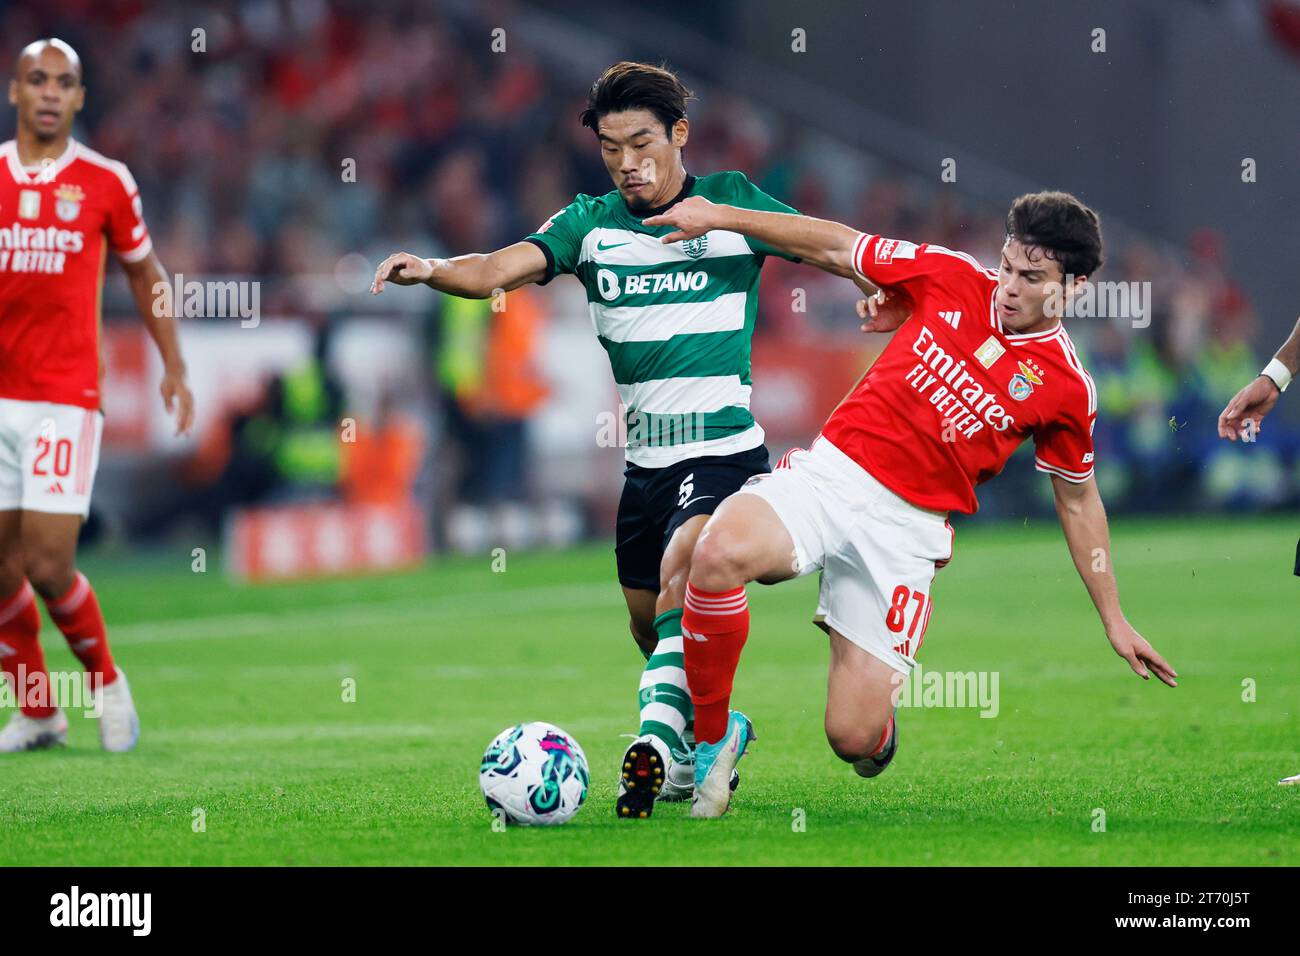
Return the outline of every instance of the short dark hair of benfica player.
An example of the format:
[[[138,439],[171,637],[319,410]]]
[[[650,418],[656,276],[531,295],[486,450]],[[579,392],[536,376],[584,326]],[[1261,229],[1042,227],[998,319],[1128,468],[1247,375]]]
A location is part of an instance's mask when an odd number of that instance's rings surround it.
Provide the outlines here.
[[[586,109],[580,115],[581,124],[595,131],[601,117],[609,113],[640,109],[649,110],[663,125],[666,133],[670,134],[675,123],[686,116],[686,102],[694,97],[673,72],[664,67],[639,62],[621,61],[608,68],[589,90]]]
[[[1044,191],[1022,195],[1013,201],[1006,219],[1006,236],[1026,247],[1039,247],[1059,263],[1063,277],[1093,276],[1103,263],[1103,243],[1098,215],[1073,195],[1059,191]]]

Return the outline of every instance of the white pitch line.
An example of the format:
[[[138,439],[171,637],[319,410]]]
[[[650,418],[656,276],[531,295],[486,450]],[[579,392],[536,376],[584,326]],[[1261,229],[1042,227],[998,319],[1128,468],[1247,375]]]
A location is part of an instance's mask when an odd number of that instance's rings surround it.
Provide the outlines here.
[[[589,677],[591,669],[563,665],[543,666],[491,666],[469,665],[401,666],[399,678],[393,670],[377,672],[373,665],[346,664],[260,665],[242,666],[215,674],[212,669],[168,664],[154,666],[139,664],[132,665],[132,679],[158,683],[191,683],[218,679],[223,682],[247,683],[266,682],[287,684],[337,681],[342,678],[364,676],[367,681],[484,680],[575,680]]]
[[[611,583],[558,586],[540,586],[495,592],[486,592],[279,609],[266,612],[245,612],[196,617],[135,622],[109,626],[110,642],[123,646],[259,636],[274,633],[277,639],[287,635],[314,636],[323,630],[345,627],[374,627],[465,616],[528,614],[542,610],[582,609],[605,606],[621,615],[623,608],[622,598]]]
[[[146,730],[142,737],[142,746],[149,742],[168,744],[191,744],[200,743],[216,745],[258,742],[262,743],[343,740],[363,738],[378,741],[397,739],[431,739],[448,738],[459,741],[464,739],[465,734],[481,728],[482,721],[440,721],[435,724],[389,723],[348,723],[342,722],[241,725],[228,725],[218,728],[199,727],[187,728],[172,727]],[[563,729],[576,735],[611,739],[617,734],[618,722],[606,719],[566,721]]]

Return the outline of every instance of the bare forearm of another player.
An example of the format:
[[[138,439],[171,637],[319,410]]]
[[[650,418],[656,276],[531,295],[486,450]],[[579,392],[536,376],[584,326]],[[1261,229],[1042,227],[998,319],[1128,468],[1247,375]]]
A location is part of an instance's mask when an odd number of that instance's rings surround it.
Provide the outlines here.
[[[853,278],[852,254],[859,232],[841,223],[795,214],[757,211],[728,206],[719,206],[723,221],[721,228],[741,233],[823,270],[842,277]]]
[[[1282,362],[1293,376],[1300,375],[1300,319],[1288,338],[1274,356],[1276,360]]]
[[[421,258],[405,254],[392,255],[378,268],[372,292],[380,291],[385,281],[406,285],[418,282],[445,293],[464,298],[481,299],[489,298],[501,292],[508,292],[527,284],[541,282],[546,278],[548,264],[545,254],[532,242],[520,242],[487,254],[469,254],[451,258]]]
[[[160,391],[167,412],[176,416],[176,435],[188,433],[194,422],[194,399],[187,382],[187,371],[180,346],[177,322],[172,308],[161,308],[159,304],[170,301],[160,296],[159,289],[169,287],[169,278],[156,253],[152,252],[136,263],[123,263],[138,312],[157,348],[164,367]]]
[[[545,262],[539,251],[538,255],[541,260],[541,272],[522,272],[501,261],[497,254],[474,254],[448,259],[430,259],[432,273],[426,281],[427,285],[439,291],[466,298],[489,298],[500,292],[507,292],[529,283],[539,281],[545,276]]]
[[[1058,489],[1056,496],[1056,509],[1075,567],[1089,594],[1108,634],[1127,623],[1120,602],[1111,557],[1108,523],[1103,503],[1092,481],[1083,486],[1070,487],[1063,492]]]
[[[1127,662],[1135,674],[1148,681],[1153,675],[1169,687],[1177,687],[1177,672],[1127,620],[1121,608],[1111,558],[1109,532],[1104,506],[1092,477],[1082,483],[1071,483],[1054,476],[1053,481],[1057,510],[1074,563],[1102,620],[1107,638],[1114,651]]]
[[[176,320],[170,309],[161,309],[157,306],[161,300],[157,294],[157,289],[170,287],[170,280],[156,253],[152,252],[138,263],[129,263],[124,266],[137,310],[157,348],[166,374],[184,378],[186,370],[180,346]]]

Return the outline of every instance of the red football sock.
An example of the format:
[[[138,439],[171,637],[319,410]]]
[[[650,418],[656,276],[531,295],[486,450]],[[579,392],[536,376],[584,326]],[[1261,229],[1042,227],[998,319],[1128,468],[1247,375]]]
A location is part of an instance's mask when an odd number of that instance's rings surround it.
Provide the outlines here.
[[[895,722],[895,716],[891,715],[876,746],[867,756],[874,757],[880,754],[887,744]]]
[[[22,713],[31,718],[40,719],[51,716],[55,711],[49,698],[49,679],[39,638],[40,620],[32,588],[25,580],[17,592],[0,600],[0,668],[9,679]]]
[[[749,628],[749,613],[744,586],[722,592],[701,591],[688,582],[682,621],[685,668],[695,710],[695,732],[697,740],[712,743],[721,739],[726,732],[733,681]]]
[[[105,623],[94,591],[84,575],[78,572],[72,585],[65,594],[53,601],[45,602],[51,618],[65,636],[70,648],[97,686],[107,686],[117,680],[117,672],[108,645]]]

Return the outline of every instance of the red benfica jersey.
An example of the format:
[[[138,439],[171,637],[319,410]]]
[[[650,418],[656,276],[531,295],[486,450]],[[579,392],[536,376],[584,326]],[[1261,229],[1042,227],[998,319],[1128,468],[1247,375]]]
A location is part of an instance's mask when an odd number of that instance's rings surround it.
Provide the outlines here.
[[[995,309],[996,272],[982,268],[971,256],[936,246],[860,234],[854,249],[854,268],[874,284],[907,295],[913,311],[847,399],[831,414],[821,433],[887,487],[914,505],[933,510],[973,513],[979,508],[974,487],[1000,472],[1011,454],[1028,437],[1034,438],[1037,469],[1077,483],[1093,475],[1092,431],[1096,410],[1096,391],[1062,325],[1030,335],[1005,332]]]
[[[127,168],[70,139],[66,151],[52,164],[32,170],[23,169],[14,140],[0,144],[0,397],[99,408],[100,304],[105,259],[108,247],[129,263],[145,258],[153,246],[143,219],[137,187]]]

